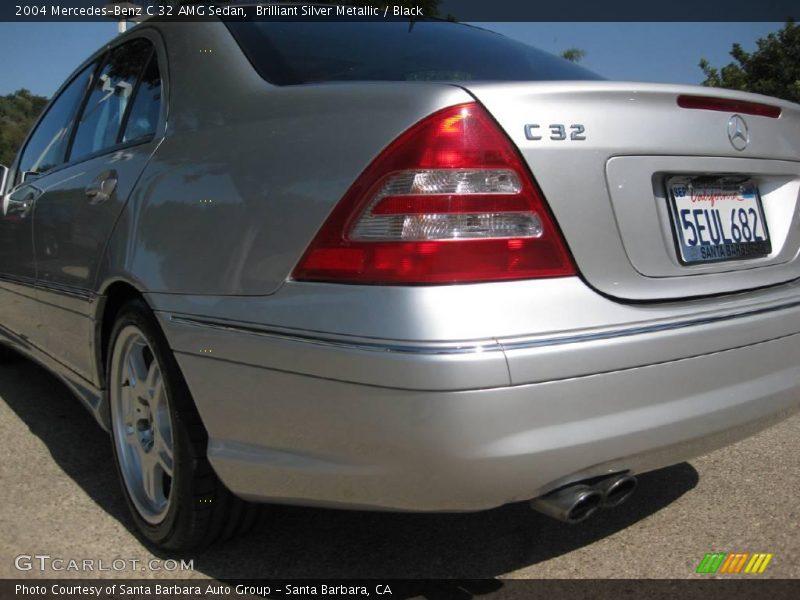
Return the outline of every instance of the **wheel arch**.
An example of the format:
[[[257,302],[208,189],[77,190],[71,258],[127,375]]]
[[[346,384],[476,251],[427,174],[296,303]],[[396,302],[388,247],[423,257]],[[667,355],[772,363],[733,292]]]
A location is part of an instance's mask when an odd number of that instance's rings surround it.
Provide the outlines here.
[[[106,372],[106,363],[110,334],[119,311],[129,300],[139,299],[152,309],[143,292],[139,286],[126,279],[117,278],[106,283],[100,293],[101,300],[98,304],[95,320],[95,358],[98,377],[101,389],[106,389],[107,385]]]

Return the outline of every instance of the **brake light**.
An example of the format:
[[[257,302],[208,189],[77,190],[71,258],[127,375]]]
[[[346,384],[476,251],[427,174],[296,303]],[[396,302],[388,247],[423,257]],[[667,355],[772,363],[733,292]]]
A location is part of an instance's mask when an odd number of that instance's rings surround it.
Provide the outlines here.
[[[575,275],[572,260],[538,189],[509,139],[502,133],[482,107],[472,102],[437,111],[402,134],[374,160],[354,183],[324,223],[293,273],[296,280],[397,284],[459,283]]]
[[[780,107],[760,103],[723,98],[689,95],[680,95],[677,99],[678,105],[683,108],[729,112],[773,118],[778,118],[782,111]]]

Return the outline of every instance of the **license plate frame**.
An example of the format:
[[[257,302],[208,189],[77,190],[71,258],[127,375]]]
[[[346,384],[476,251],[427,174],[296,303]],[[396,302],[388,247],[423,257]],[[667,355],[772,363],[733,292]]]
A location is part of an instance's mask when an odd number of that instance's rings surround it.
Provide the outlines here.
[[[678,261],[685,266],[748,260],[768,256],[772,251],[771,240],[758,187],[750,176],[716,174],[708,175],[688,175],[674,174],[665,179],[672,233]],[[736,217],[740,217],[738,209],[744,209],[746,222],[751,227],[750,240],[746,239],[743,223],[739,223],[741,240],[734,239],[731,222]],[[720,212],[720,206],[732,210],[735,214]],[[694,237],[690,239],[687,233],[694,226]],[[688,206],[692,206],[688,216],[685,212]],[[712,231],[720,241],[716,242]],[[695,215],[694,210],[701,211]]]

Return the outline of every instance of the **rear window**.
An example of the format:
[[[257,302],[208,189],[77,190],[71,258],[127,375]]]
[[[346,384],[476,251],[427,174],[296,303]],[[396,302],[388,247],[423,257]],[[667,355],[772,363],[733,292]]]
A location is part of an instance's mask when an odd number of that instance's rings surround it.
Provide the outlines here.
[[[480,28],[445,21],[391,22],[369,22],[335,21],[318,22],[252,21],[227,21],[228,26],[248,57],[263,78],[277,85],[288,85],[335,81],[517,81],[594,80],[602,78],[586,69],[542,51]]]

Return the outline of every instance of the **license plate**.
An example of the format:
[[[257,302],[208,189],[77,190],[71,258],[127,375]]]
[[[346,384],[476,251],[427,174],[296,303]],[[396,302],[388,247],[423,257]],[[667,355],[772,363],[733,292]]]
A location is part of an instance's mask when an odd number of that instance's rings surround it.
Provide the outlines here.
[[[751,180],[726,176],[674,176],[667,181],[672,218],[672,225],[679,257],[682,264],[688,264],[749,259],[768,255],[771,251],[771,244],[757,187]]]

